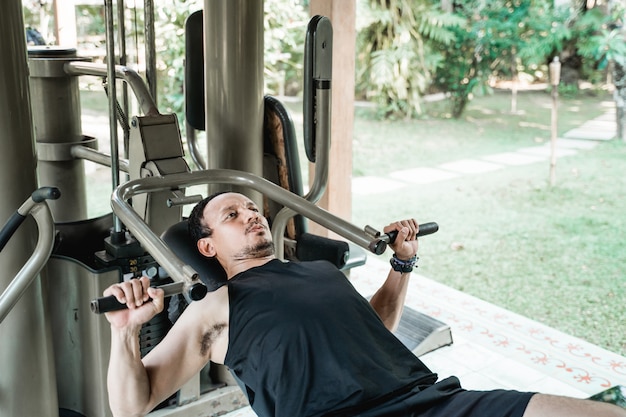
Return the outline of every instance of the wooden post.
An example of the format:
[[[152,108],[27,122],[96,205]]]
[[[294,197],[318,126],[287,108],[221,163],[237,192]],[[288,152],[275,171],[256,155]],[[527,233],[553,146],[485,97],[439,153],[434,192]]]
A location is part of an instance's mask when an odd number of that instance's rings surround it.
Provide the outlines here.
[[[557,110],[558,106],[558,88],[560,81],[560,71],[561,65],[558,57],[555,56],[549,66],[550,74],[550,78],[552,86],[552,101],[551,124],[551,147],[550,170],[550,185],[553,186],[556,184],[556,164],[557,160],[556,153],[557,131],[557,120],[558,114]]]
[[[77,34],[76,23],[75,4],[74,0],[54,0],[55,32],[56,44],[68,48],[77,48]]]
[[[351,190],[352,168],[352,145],[354,114],[355,67],[356,13],[356,0],[310,0],[310,16],[321,15],[329,18],[333,27],[333,47],[331,143],[329,166],[329,177],[328,186],[318,205],[324,208],[343,219],[350,220],[352,207]],[[319,235],[333,237],[329,231],[316,224],[310,224],[311,232]],[[314,167],[311,163],[310,172],[314,172]]]

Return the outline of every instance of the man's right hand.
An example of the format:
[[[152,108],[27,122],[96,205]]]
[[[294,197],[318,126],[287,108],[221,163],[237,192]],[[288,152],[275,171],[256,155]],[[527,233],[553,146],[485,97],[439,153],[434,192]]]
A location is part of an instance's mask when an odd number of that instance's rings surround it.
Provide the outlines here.
[[[146,276],[139,279],[133,279],[118,284],[114,284],[107,288],[103,293],[104,296],[115,296],[120,303],[125,303],[128,308],[121,310],[105,313],[106,319],[116,328],[123,328],[134,327],[138,328],[163,310],[164,306],[164,293],[162,289],[150,287],[150,280]]]

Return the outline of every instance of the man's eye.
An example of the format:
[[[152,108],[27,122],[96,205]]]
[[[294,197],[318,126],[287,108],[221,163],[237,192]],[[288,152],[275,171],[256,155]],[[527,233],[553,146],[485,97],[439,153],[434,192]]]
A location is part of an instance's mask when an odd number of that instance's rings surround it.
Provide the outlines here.
[[[234,212],[230,212],[227,214],[227,218],[233,218],[237,216],[237,212],[233,211]]]

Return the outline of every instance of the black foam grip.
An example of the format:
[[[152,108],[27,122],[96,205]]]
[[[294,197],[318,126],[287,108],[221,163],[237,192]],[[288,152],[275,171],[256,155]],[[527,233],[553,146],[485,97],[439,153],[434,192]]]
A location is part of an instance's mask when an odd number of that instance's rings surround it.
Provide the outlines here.
[[[205,89],[204,74],[203,11],[199,10],[191,14],[187,19],[185,23],[185,77],[184,84],[185,112],[186,120],[194,129],[204,131],[205,129]]]
[[[25,216],[20,215],[18,212],[14,212],[8,220],[0,232],[0,252],[2,250],[25,219]]]
[[[128,307],[125,303],[120,303],[115,296],[107,296],[98,298],[91,301],[90,306],[92,312],[98,314],[125,309]]]
[[[43,201],[48,199],[53,200],[60,198],[61,194],[59,189],[55,187],[41,187],[35,191],[31,194],[31,198],[37,203],[43,202]]]
[[[428,222],[430,223],[419,224],[419,230],[416,237],[419,237],[429,235],[434,233],[438,231],[439,225],[435,222]],[[395,240],[398,234],[398,230],[394,230],[386,234],[389,238],[389,243],[394,243]]]

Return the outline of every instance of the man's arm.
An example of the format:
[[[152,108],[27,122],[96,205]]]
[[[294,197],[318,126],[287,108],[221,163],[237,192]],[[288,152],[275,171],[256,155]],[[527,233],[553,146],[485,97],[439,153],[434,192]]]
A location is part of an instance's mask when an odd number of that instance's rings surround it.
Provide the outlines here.
[[[104,291],[105,296],[113,295],[121,302],[127,304],[128,309],[106,313],[106,317],[111,325],[111,349],[107,380],[110,406],[114,416],[141,416],[150,411],[150,399],[151,393],[149,377],[141,360],[139,344],[139,333],[142,325],[163,310],[163,291],[150,287],[149,279],[144,277],[113,285]]]
[[[197,301],[188,307],[168,334],[151,352],[142,359],[139,346],[139,332],[143,323],[148,321],[163,309],[163,291],[155,288],[150,288],[148,278],[113,285],[104,291],[104,295],[115,295],[120,302],[125,302],[130,308],[105,314],[111,325],[111,350],[107,381],[110,406],[114,416],[143,416],[175,391],[190,377],[208,362],[208,353],[202,356],[199,352],[199,345],[188,342],[200,339],[199,335],[202,330],[191,316],[195,313],[197,319],[198,311],[187,314],[187,310],[198,310]]]
[[[111,327],[111,351],[107,379],[107,383],[109,398],[109,403],[114,416],[142,416],[150,411],[150,387],[148,377],[140,356],[138,330],[128,329],[118,329]]]
[[[407,291],[409,278],[410,273],[402,273],[391,270],[385,282],[377,291],[371,299],[370,303],[374,309],[378,314],[387,328],[392,332],[396,330],[399,324]]]
[[[408,287],[410,272],[403,272],[390,269],[387,279],[371,299],[370,303],[381,318],[386,327],[391,331],[395,331],[397,329],[402,313]],[[416,235],[419,230],[419,225],[414,219],[410,219],[393,223],[386,227],[383,232],[387,233],[394,230],[398,230],[398,234],[394,243],[390,246],[397,258],[402,261],[408,261],[416,255],[418,247],[417,239]]]

